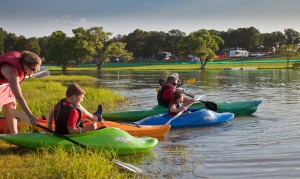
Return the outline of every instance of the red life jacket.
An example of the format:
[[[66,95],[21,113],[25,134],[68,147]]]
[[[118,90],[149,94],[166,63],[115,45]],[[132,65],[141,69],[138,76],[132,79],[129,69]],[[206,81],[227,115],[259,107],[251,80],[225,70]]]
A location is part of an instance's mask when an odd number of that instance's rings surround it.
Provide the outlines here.
[[[21,53],[16,51],[13,51],[6,53],[0,56],[0,67],[4,64],[8,64],[15,68],[18,72],[18,74],[20,78],[20,82],[22,82],[25,78],[25,73],[22,67],[21,62]],[[1,73],[0,71],[0,85],[4,84],[8,84],[8,81]]]
[[[169,105],[171,101],[171,100],[164,99],[162,96],[165,90],[170,89],[170,87],[168,86],[162,86],[158,93],[157,94],[157,98],[158,104],[166,107],[166,109]]]

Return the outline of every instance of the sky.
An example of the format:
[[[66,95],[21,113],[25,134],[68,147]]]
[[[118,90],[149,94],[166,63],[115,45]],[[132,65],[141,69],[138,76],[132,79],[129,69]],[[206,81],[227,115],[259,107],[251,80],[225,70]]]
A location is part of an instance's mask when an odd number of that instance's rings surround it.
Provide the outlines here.
[[[59,30],[65,33],[70,37],[73,36],[72,30],[81,27],[86,29],[98,26],[102,26],[105,32],[111,32],[113,37],[119,34],[123,35],[127,35],[137,29],[148,31],[162,31],[167,32],[174,29],[177,29],[187,34],[202,29],[222,31],[226,31],[230,29],[247,28],[253,26],[262,33],[270,33],[276,31],[284,32],[284,29],[291,28],[300,32],[300,0],[194,0],[0,0],[0,28],[8,32],[27,37],[25,38],[50,36],[54,32]]]

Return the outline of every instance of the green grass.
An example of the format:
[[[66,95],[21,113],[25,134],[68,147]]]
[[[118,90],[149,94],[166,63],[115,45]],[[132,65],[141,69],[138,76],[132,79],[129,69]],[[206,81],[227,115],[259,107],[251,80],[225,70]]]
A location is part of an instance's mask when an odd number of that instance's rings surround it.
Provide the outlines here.
[[[65,98],[66,90],[68,85],[74,82],[82,86],[86,93],[84,100],[81,104],[89,111],[92,112],[96,111],[99,101],[105,109],[109,110],[117,106],[121,102],[128,100],[121,95],[108,89],[104,88],[91,87],[89,84],[92,82],[96,82],[97,79],[92,77],[86,76],[68,76],[61,75],[57,76],[51,76],[43,78],[35,79],[29,79],[20,84],[25,98],[30,108],[34,114],[39,117],[43,115],[47,115],[48,112],[60,99]]]
[[[0,165],[0,178],[63,178],[67,179],[95,178],[114,178],[118,179],[129,178],[137,178],[138,175],[131,173],[127,170],[121,168],[109,160],[114,156],[98,151],[91,151],[88,149],[81,149],[66,151],[61,147],[57,147],[54,151],[46,148],[34,151],[20,148],[0,141],[0,152],[1,156]]]

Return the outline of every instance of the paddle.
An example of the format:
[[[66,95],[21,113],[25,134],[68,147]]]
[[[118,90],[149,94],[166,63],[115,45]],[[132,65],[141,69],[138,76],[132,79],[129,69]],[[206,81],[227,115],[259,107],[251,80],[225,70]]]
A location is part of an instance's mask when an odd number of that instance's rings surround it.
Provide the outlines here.
[[[184,111],[182,111],[178,113],[165,124],[166,125],[170,124],[170,123],[181,115]],[[197,97],[193,99],[196,101],[198,101],[206,97],[204,96],[195,96]],[[190,104],[186,107],[188,109],[194,102]]]
[[[216,103],[210,101],[206,101],[198,100],[205,105],[207,109],[214,111],[217,111],[217,107],[218,108]],[[188,94],[183,91],[182,91],[184,94],[190,97],[194,98],[195,96]]]
[[[64,135],[58,133],[53,130],[46,127],[37,123],[36,122],[36,126],[55,135],[56,136],[64,139],[70,142],[83,148],[87,148],[88,147]],[[26,123],[32,125],[30,120],[28,116],[23,112],[16,109],[11,109],[10,111],[13,117],[17,118],[21,121]],[[123,167],[135,173],[139,173],[142,174],[143,172],[143,170],[134,166],[130,164],[113,159],[112,162],[113,162],[118,165]]]
[[[51,75],[50,74],[49,70],[44,68],[41,68],[41,71],[34,73],[31,75],[26,76],[26,78],[33,78],[31,77],[37,78],[41,78],[47,76]]]
[[[48,69],[40,69],[42,70],[31,75],[28,75],[24,78],[28,79],[26,78],[40,78],[50,75],[50,73]],[[9,84],[3,84],[1,85],[0,86],[0,87],[8,85]]]

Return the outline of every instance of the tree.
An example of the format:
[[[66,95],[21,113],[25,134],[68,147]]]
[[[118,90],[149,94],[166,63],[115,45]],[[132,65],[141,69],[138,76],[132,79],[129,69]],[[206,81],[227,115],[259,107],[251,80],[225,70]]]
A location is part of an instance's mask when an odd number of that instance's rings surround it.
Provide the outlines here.
[[[219,45],[224,43],[224,41],[219,36],[215,35],[211,35],[208,30],[203,29],[192,33],[187,36],[186,41],[188,48],[188,52],[191,54],[196,55],[200,57],[201,66],[200,69],[205,69],[205,67],[208,61],[210,61],[214,59],[216,55],[215,52],[219,49]]]
[[[18,50],[17,47],[18,41],[18,37],[13,33],[8,33],[8,34],[4,36],[4,52],[14,51]]]
[[[42,38],[38,38],[38,42],[41,50],[40,51],[40,56],[42,57],[46,57],[47,52],[49,44],[49,37],[40,37]]]
[[[37,38],[33,37],[28,39],[27,39],[24,46],[25,50],[27,50],[35,53],[39,55],[40,55],[41,48],[40,48]]]
[[[4,40],[5,32],[1,27],[0,29],[0,55],[4,54]]]
[[[281,45],[285,44],[286,40],[286,35],[279,31],[277,31],[270,33],[266,33],[262,34],[263,40],[263,45],[266,51],[271,51],[275,53],[278,53]]]
[[[148,34],[145,39],[145,46],[143,51],[143,55],[141,56],[147,57],[151,57],[157,53],[157,52],[164,51],[168,51],[167,47],[166,46],[166,33],[161,31],[160,32],[150,31],[152,32],[148,32]]]
[[[299,44],[300,42],[300,33],[292,29],[285,29],[284,32],[286,37],[285,44]]]
[[[181,43],[183,39],[186,35],[187,34],[177,29],[173,29],[168,32],[166,36],[166,44],[168,48],[168,50],[174,54],[178,55],[179,54],[183,53],[182,44],[183,43]]]
[[[92,60],[95,58],[98,58],[99,54],[101,54],[102,49],[104,46],[104,42],[106,42],[109,38],[110,33],[106,33],[103,29],[102,27],[93,27],[89,29],[86,30],[81,27],[81,28],[74,29],[72,30],[75,36],[74,38],[75,40],[75,47],[74,51],[76,59],[75,59],[77,63],[81,63]]]
[[[30,49],[27,49],[26,46],[27,40],[25,36],[21,35],[18,37],[17,38],[17,42],[15,48],[17,51],[30,51]]]
[[[129,34],[128,35],[125,39],[126,45],[126,49],[131,52],[133,53],[134,58],[138,59],[142,59],[144,57],[144,53],[146,45],[146,40],[148,37],[149,33],[146,32],[142,30],[138,29],[135,30],[135,31]]]
[[[66,34],[61,31],[55,31],[57,32],[53,32],[49,38],[49,48],[47,52],[46,58],[52,61],[56,62],[57,65],[62,67],[62,70],[65,75],[67,68],[68,63],[69,65],[69,60],[71,60],[73,56],[72,49],[73,51],[73,43],[74,45],[73,39],[66,36]]]
[[[117,42],[113,42],[109,44],[104,48],[104,49],[101,54],[99,59],[97,63],[98,65],[98,66],[97,70],[100,71],[102,70],[102,67],[105,61],[107,61],[112,58],[122,58],[125,60],[131,59],[132,57],[132,53],[127,51],[125,48],[126,44],[127,43]]]
[[[290,60],[294,57],[298,55],[298,51],[299,49],[298,45],[294,44],[285,44],[281,46],[279,51],[280,51],[281,54],[286,57],[287,61],[287,68],[289,68],[289,60]]]

